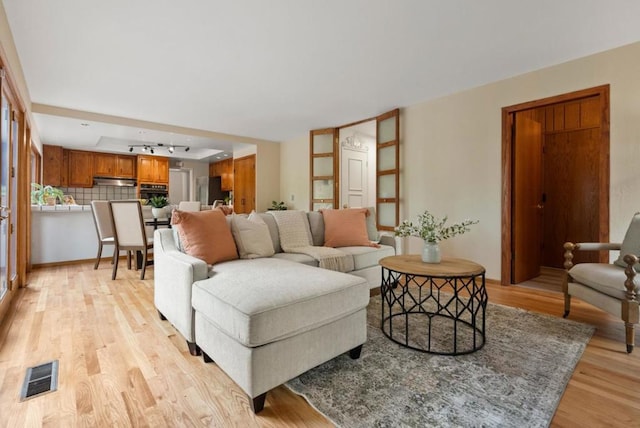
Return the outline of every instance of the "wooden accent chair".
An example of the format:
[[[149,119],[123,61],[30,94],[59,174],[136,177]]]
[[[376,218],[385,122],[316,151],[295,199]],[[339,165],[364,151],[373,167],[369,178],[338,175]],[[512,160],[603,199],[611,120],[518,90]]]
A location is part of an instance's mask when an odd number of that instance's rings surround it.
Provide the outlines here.
[[[144,279],[146,267],[150,263],[149,256],[149,249],[153,249],[153,238],[147,238],[145,226],[140,202],[136,200],[123,200],[119,201],[110,201],[109,206],[112,217],[112,222],[114,233],[116,249],[114,253],[114,263],[112,279],[116,279],[119,253],[123,250],[127,252],[127,266],[131,270],[131,254],[135,254],[135,268],[141,267],[140,279]],[[141,260],[137,260],[141,256]]]
[[[569,315],[571,300],[573,295],[615,316],[620,316],[625,325],[627,352],[632,353],[634,345],[634,326],[640,322],[639,310],[640,302],[640,276],[636,275],[640,267],[640,213],[636,213],[633,218],[622,243],[575,243],[568,242],[564,244],[564,266],[566,271],[563,283],[563,290],[565,299],[564,318]],[[620,250],[620,257],[613,263],[580,263],[573,265],[573,251],[587,251]]]
[[[108,201],[91,201],[91,205],[94,223],[95,225],[98,238],[98,250],[95,264],[94,265],[94,269],[98,268],[102,253],[103,247],[105,245],[115,245],[115,241],[110,210]]]

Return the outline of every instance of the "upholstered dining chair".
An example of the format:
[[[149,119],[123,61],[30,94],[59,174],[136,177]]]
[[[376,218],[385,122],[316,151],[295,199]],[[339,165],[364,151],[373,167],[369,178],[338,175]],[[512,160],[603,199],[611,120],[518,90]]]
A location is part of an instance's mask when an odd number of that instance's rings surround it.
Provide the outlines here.
[[[136,200],[123,200],[119,201],[110,201],[109,206],[112,218],[112,224],[114,232],[115,243],[114,262],[112,279],[116,278],[119,254],[123,250],[127,252],[127,265],[130,270],[131,267],[131,254],[135,254],[135,263],[136,269],[141,265],[141,270],[140,279],[144,279],[146,267],[149,263],[149,249],[153,249],[153,238],[147,238],[140,202]],[[141,256],[141,260],[137,259]]]
[[[94,269],[98,268],[102,254],[103,246],[108,245],[115,245],[115,241],[114,236],[110,210],[108,201],[91,201],[91,205],[94,223],[95,224],[98,240],[98,250],[95,264],[94,265]]]
[[[201,207],[201,203],[198,201],[180,201],[178,206],[178,210],[183,211],[195,212],[200,211]]]
[[[564,312],[564,318],[569,315],[572,295],[615,316],[620,316],[625,325],[625,333],[627,352],[632,353],[634,346],[634,326],[639,323],[640,291],[640,276],[636,275],[640,267],[640,213],[635,213],[622,243],[565,243],[564,266],[566,270],[563,286],[565,307]],[[612,263],[583,263],[573,264],[573,251],[602,251],[620,250],[620,256]]]

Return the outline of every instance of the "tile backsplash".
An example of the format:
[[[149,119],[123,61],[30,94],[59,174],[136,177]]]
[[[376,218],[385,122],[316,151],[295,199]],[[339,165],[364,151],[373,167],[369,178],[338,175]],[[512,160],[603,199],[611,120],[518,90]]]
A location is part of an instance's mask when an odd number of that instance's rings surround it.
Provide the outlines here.
[[[59,188],[64,192],[65,195],[72,195],[78,205],[88,205],[93,200],[112,200],[135,199],[137,196],[137,187],[104,186],[95,186],[91,188],[77,188],[71,187],[67,188],[63,187]]]

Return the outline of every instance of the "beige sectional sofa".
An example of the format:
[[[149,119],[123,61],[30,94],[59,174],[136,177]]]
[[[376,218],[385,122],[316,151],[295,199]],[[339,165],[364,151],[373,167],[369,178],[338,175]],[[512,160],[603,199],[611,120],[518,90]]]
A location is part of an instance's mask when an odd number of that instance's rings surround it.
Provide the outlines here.
[[[304,254],[282,252],[277,223],[270,214],[264,213],[259,215],[267,225],[275,252],[272,257],[226,261],[210,267],[203,261],[181,251],[175,230],[167,229],[154,231],[154,301],[161,318],[169,320],[186,340],[193,355],[203,352],[205,361],[215,361],[249,396],[252,407],[256,412],[262,409],[267,391],[308,370],[349,350],[353,359],[358,357],[362,345],[366,340],[366,309],[371,289],[379,286],[381,278],[380,258],[395,254],[394,237],[382,237],[379,247],[342,247],[338,249],[353,258],[353,271],[343,273],[319,268],[317,260]],[[309,211],[306,215],[314,244],[321,247],[324,242],[324,225],[322,213]]]

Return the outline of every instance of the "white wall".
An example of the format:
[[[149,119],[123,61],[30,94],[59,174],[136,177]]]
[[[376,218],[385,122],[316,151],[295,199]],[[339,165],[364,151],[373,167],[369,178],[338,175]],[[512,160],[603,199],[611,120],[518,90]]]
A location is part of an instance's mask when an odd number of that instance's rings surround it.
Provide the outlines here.
[[[309,176],[310,172],[309,149],[309,134],[308,133],[289,141],[281,143],[280,156],[281,173],[280,180],[280,200],[282,200],[288,205],[289,209],[308,210],[310,201],[310,185]]]
[[[439,216],[448,215],[452,223],[468,218],[481,220],[469,233],[444,242],[442,248],[444,256],[469,258],[486,266],[488,278],[499,279],[501,258],[501,111],[502,107],[610,83],[611,154],[610,235],[612,241],[621,242],[633,212],[640,211],[637,201],[640,197],[640,170],[637,166],[640,153],[640,42],[630,45],[572,61],[402,109],[401,114],[401,219],[408,218],[414,220],[417,214],[427,209]],[[308,173],[308,135],[282,143],[282,164],[281,191],[283,195],[296,194],[296,206],[307,210],[309,198]],[[409,247],[411,252],[418,253],[422,243],[413,241]]]

